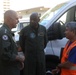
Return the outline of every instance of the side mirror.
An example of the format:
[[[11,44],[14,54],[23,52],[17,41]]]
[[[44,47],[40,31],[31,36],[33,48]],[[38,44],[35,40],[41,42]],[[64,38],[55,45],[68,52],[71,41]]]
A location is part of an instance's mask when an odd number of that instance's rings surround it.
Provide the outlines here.
[[[61,23],[60,22],[56,22],[58,23],[54,23],[53,25],[49,26],[51,27],[47,30],[48,40],[52,40],[61,39],[64,37],[65,25],[61,25]]]

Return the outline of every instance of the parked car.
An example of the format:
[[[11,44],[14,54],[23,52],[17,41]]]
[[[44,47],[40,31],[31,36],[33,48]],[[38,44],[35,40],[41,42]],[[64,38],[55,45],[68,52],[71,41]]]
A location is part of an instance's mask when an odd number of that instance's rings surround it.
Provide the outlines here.
[[[16,25],[18,26],[11,31],[15,30],[14,35],[15,33],[15,41],[19,41],[19,33],[21,29],[28,25],[29,25],[29,19],[19,19],[19,23]]]

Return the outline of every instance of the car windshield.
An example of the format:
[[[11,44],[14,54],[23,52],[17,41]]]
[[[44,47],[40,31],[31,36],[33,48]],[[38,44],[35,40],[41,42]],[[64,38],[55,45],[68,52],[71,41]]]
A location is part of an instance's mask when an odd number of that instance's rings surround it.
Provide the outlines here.
[[[45,26],[50,19],[61,9],[62,9],[67,2],[63,3],[57,5],[53,8],[50,9],[41,16],[41,19],[40,24]]]

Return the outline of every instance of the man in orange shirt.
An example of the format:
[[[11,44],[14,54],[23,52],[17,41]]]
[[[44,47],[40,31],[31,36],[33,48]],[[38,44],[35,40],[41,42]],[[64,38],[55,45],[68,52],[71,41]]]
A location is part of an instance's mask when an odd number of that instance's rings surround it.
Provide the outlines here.
[[[65,34],[67,39],[69,39],[63,51],[62,55],[61,62],[57,67],[56,69],[52,70],[52,73],[55,74],[59,72],[61,69],[61,75],[76,75],[76,22],[70,22],[65,25],[66,27]]]

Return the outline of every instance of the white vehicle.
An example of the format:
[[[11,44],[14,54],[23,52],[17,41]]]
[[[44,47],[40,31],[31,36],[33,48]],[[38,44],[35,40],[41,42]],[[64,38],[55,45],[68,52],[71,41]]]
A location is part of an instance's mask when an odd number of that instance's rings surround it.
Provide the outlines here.
[[[71,1],[60,4],[60,8],[56,9],[58,5],[52,9],[51,9],[45,14],[41,17],[41,21],[40,24],[44,25],[46,27],[47,31],[50,36],[49,37],[49,41],[45,50],[46,53],[48,54],[52,53],[51,54],[55,53],[53,54],[56,55],[60,57],[60,51],[62,47],[63,49],[65,45],[67,41],[67,40],[64,35],[65,25],[65,23],[72,21],[76,21],[76,0],[71,0]],[[52,15],[54,12],[54,14],[51,18],[51,13]]]
[[[63,2],[65,3],[61,3],[55,6],[54,8],[50,9],[41,16],[41,19],[40,24],[45,26],[47,30],[48,35],[51,35],[49,37],[49,41],[45,50],[45,54],[47,55],[51,55],[49,54],[54,55],[55,55],[59,57],[60,57],[61,49],[64,48],[65,44],[66,44],[67,40],[64,36],[64,30],[65,30],[64,26],[67,21],[66,22],[67,19],[65,18],[69,18],[67,16],[69,10],[67,11],[64,10],[64,7],[67,6],[68,2]]]
[[[18,26],[11,31],[15,30],[15,34],[14,32],[15,36],[15,41],[19,41],[19,33],[21,29],[28,25],[29,25],[29,19],[24,19],[26,18],[22,19],[19,19],[19,23],[16,25]]]
[[[48,62],[46,63],[46,67],[48,64],[50,66],[52,63],[53,66],[54,64],[53,68],[57,67],[55,65],[57,61],[56,57],[55,59],[56,56],[60,58],[61,54],[60,56],[62,48],[64,48],[65,45],[68,39],[66,39],[64,34],[65,28],[65,23],[72,21],[76,21],[76,0],[70,0],[70,1],[63,3],[59,5],[58,5],[52,9],[48,10],[41,18],[41,20],[40,24],[44,25],[45,26],[47,30],[48,36],[49,41],[45,50],[45,52],[46,56],[51,55],[46,59]],[[57,6],[60,6],[58,9]],[[46,72],[49,73],[49,70]],[[50,62],[50,64],[48,63],[49,62]]]

